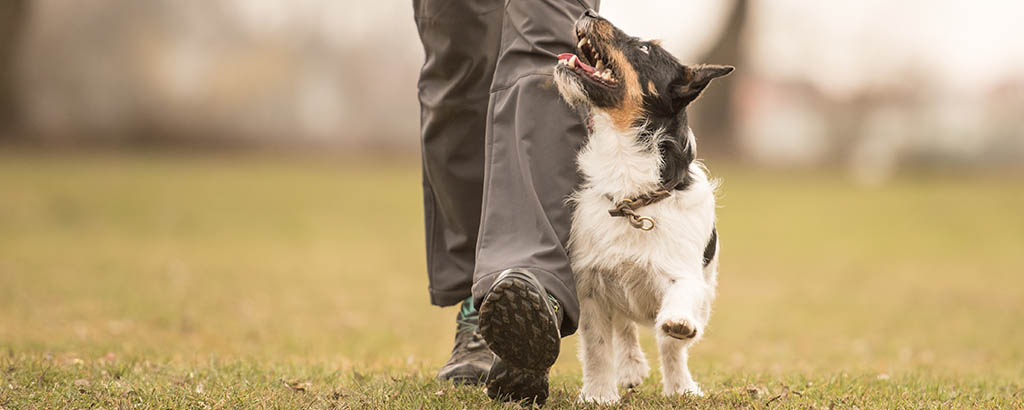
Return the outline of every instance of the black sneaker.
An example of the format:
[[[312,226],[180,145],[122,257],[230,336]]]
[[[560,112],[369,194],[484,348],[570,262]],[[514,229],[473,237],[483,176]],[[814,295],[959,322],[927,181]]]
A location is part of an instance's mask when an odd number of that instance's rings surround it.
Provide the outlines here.
[[[438,374],[438,379],[451,381],[457,384],[473,385],[482,383],[486,380],[495,360],[495,355],[488,348],[479,331],[479,314],[473,307],[472,297],[462,302],[462,307],[457,317],[457,327],[454,347],[450,359],[440,370]]]
[[[480,310],[480,331],[488,346],[500,359],[495,365],[488,381],[488,396],[496,399],[531,402],[541,405],[545,402],[548,394],[548,371],[558,357],[560,346],[560,334],[561,314],[557,300],[550,296],[532,273],[524,269],[509,269],[499,275],[484,298]]]

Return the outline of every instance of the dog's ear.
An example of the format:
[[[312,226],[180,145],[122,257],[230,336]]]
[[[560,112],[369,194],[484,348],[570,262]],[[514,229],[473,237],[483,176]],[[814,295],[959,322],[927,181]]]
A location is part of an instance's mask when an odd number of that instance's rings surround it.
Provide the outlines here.
[[[681,80],[679,84],[673,88],[673,101],[677,107],[683,107],[698,98],[703,91],[713,79],[724,76],[730,73],[735,69],[731,66],[715,65],[698,65],[692,67],[684,66],[680,75]]]

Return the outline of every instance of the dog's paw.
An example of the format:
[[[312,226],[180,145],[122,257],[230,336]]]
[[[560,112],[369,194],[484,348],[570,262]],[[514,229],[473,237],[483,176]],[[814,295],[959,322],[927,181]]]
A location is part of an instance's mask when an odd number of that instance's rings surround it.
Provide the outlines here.
[[[689,340],[697,337],[701,330],[696,321],[686,318],[670,318],[662,321],[658,327],[668,336],[681,340]]]
[[[691,395],[695,397],[704,397],[704,394],[702,390],[696,382],[681,386],[675,389],[667,390],[663,391],[664,396],[683,395]]]
[[[579,396],[577,401],[580,403],[610,404],[618,402],[620,398],[617,389],[599,389],[603,391],[589,391],[585,385]],[[594,388],[589,390],[595,390]]]
[[[618,385],[625,388],[630,389],[639,385],[647,378],[650,369],[648,364],[644,357],[640,356],[639,358],[630,358],[620,363],[618,371]]]

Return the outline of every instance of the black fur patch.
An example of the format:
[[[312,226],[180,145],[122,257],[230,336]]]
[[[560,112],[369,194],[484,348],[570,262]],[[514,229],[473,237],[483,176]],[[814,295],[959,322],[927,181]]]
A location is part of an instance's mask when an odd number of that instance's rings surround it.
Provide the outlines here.
[[[695,158],[695,147],[691,147],[688,141],[686,131],[687,127],[686,104],[675,98],[674,88],[683,82],[684,67],[671,54],[655,43],[638,41],[632,44],[626,44],[626,48],[623,52],[634,68],[641,84],[653,84],[654,91],[647,90],[643,98],[644,117],[637,119],[637,126],[644,126],[646,135],[661,134],[657,147],[662,158],[661,183],[666,186],[674,186],[678,189],[686,189],[690,184],[688,169],[690,164]]]
[[[642,137],[650,138],[660,134],[657,148],[663,160],[660,176],[662,185],[681,190],[687,189],[692,182],[689,167],[696,157],[696,147],[692,146],[688,137],[687,106],[696,99],[712,79],[725,75],[732,71],[732,67],[703,65],[690,67],[682,64],[656,41],[647,41],[628,35],[605,19],[593,13],[586,13],[576,22],[577,39],[587,37],[591,47],[606,55],[613,51],[621,52],[632,71],[636,73],[637,84],[622,83],[620,87],[608,87],[593,81],[584,81],[583,85],[593,106],[608,109],[613,109],[627,103],[628,87],[638,86],[642,91],[642,109],[633,126],[645,128]],[[615,66],[619,61],[610,61],[609,66],[617,73],[625,72],[628,68]]]
[[[703,256],[703,266],[707,267],[715,256],[717,249],[718,241],[717,228],[713,228],[708,244],[706,246]]]

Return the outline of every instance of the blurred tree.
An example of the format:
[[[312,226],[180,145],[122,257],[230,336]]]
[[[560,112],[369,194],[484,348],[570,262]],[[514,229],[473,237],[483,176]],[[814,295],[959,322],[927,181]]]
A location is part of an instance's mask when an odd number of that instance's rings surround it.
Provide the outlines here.
[[[738,79],[736,74],[743,75],[744,65],[743,34],[748,21],[749,0],[736,0],[724,28],[714,47],[700,61],[708,63],[732,65],[738,67],[734,78],[727,78],[708,88],[694,108],[696,119],[693,131],[701,137],[701,151],[713,155],[734,155],[739,154],[738,138],[735,127],[734,104],[735,87]]]
[[[8,138],[18,124],[18,109],[15,79],[15,70],[18,44],[28,15],[28,0],[0,0],[0,139]]]

